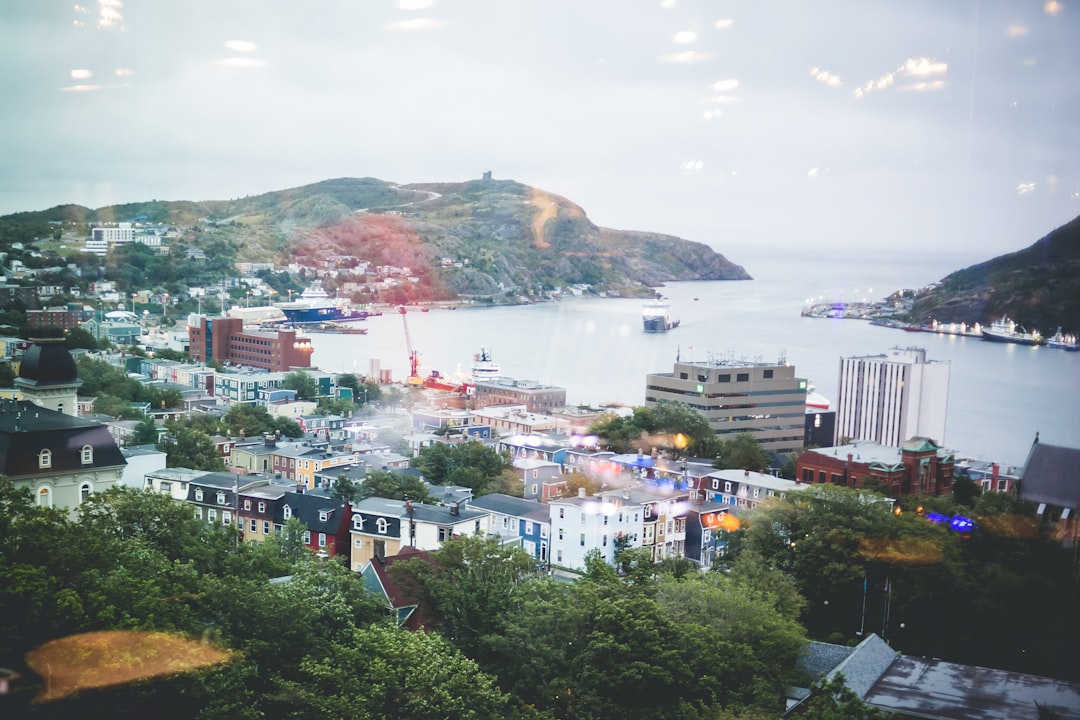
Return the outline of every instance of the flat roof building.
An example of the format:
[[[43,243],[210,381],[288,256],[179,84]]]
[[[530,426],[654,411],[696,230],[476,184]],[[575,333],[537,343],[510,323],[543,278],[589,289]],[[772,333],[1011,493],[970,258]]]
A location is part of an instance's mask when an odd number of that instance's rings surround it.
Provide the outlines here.
[[[803,447],[807,389],[807,380],[795,377],[795,369],[793,365],[729,360],[708,360],[691,362],[676,362],[672,373],[653,373],[646,376],[645,407],[654,407],[661,401],[682,402],[701,412],[721,439],[729,440],[739,433],[749,433],[769,452],[795,452]]]

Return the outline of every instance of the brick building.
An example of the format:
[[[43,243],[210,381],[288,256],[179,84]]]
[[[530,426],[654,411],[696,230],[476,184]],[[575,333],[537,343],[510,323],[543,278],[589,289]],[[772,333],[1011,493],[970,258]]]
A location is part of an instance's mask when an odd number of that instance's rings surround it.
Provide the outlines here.
[[[906,441],[899,448],[866,442],[857,442],[849,445],[811,450],[800,455],[796,462],[796,480],[802,483],[830,483],[847,487],[860,488],[872,480],[882,485],[888,495],[895,497],[912,494],[940,496],[951,494],[955,461],[952,452],[938,446],[934,441],[927,438],[915,437]]]
[[[255,330],[245,330],[240,318],[213,317],[192,314],[188,320],[191,360],[196,363],[214,361],[252,367],[274,372],[286,372],[292,369],[311,367],[312,346],[309,339],[297,336],[296,330],[259,331]]]

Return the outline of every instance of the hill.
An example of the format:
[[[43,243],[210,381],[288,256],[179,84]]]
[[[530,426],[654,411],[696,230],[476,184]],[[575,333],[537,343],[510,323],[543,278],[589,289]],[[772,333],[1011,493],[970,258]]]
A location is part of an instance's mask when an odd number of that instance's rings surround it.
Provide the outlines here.
[[[226,201],[132,203],[91,210],[70,204],[35,213],[19,213],[3,219],[14,222],[114,222],[139,217],[149,221],[213,229],[194,235],[193,245],[206,233],[232,244],[239,260],[309,262],[347,255],[373,264],[407,267],[422,278],[433,296],[494,295],[512,291],[528,295],[572,284],[588,284],[599,290],[632,295],[651,294],[651,288],[672,280],[750,280],[746,271],[706,245],[668,235],[601,228],[591,222],[582,208],[567,199],[514,181],[485,179],[459,183],[423,183],[399,185],[372,178],[340,178],[291,189]]]
[[[914,304],[912,318],[921,322],[932,318],[942,322],[971,322],[989,323],[1005,315],[1028,329],[1040,329],[1044,334],[1053,333],[1058,326],[1069,332],[1080,332],[1080,216],[1022,250],[953,272],[935,286],[920,293]]]

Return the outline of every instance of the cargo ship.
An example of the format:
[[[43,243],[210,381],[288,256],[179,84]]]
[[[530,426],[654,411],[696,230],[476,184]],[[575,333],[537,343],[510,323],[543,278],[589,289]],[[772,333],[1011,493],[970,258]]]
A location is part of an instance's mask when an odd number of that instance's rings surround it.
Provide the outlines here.
[[[661,333],[678,327],[680,321],[671,319],[669,313],[669,304],[660,299],[654,299],[645,304],[642,314],[644,331],[648,333]]]
[[[332,322],[336,323],[351,322],[366,320],[369,314],[366,310],[352,307],[347,300],[330,298],[327,292],[316,282],[304,290],[299,300],[276,304],[285,316],[285,322],[292,325],[308,325]]]

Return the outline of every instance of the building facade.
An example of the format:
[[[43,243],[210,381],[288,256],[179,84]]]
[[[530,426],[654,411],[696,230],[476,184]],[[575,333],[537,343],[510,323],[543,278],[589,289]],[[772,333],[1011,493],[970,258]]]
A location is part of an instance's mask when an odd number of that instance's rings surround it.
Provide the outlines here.
[[[920,348],[893,349],[882,355],[840,358],[839,392],[836,426],[836,442],[844,444],[844,440],[861,440],[896,447],[911,437],[928,437],[939,443],[944,443],[950,370],[949,362],[927,360],[925,350]]]
[[[807,380],[795,377],[795,367],[785,363],[775,364],[727,360],[711,360],[694,362],[676,362],[672,372],[649,374],[646,380],[645,406],[654,407],[661,401],[682,402],[704,414],[720,439],[727,440],[740,433],[749,433],[769,452],[795,452],[803,447],[807,389]]]
[[[474,387],[474,407],[484,407],[492,405],[524,405],[526,412],[542,413],[566,407],[566,389],[561,387],[545,385],[534,381],[499,378],[499,379],[477,382]]]
[[[241,365],[273,372],[288,372],[294,368],[310,368],[313,348],[309,339],[297,336],[296,330],[280,330],[273,332],[245,330],[240,318],[213,317],[191,314],[188,319],[191,359],[198,364],[212,361]]]
[[[914,494],[938,496],[951,494],[955,462],[952,452],[940,447],[931,439],[915,437],[905,441],[900,448],[874,443],[862,442],[836,447],[811,450],[800,455],[796,462],[796,477],[803,485],[828,483],[853,488],[861,488],[869,483],[877,486],[894,498],[903,495]]]

